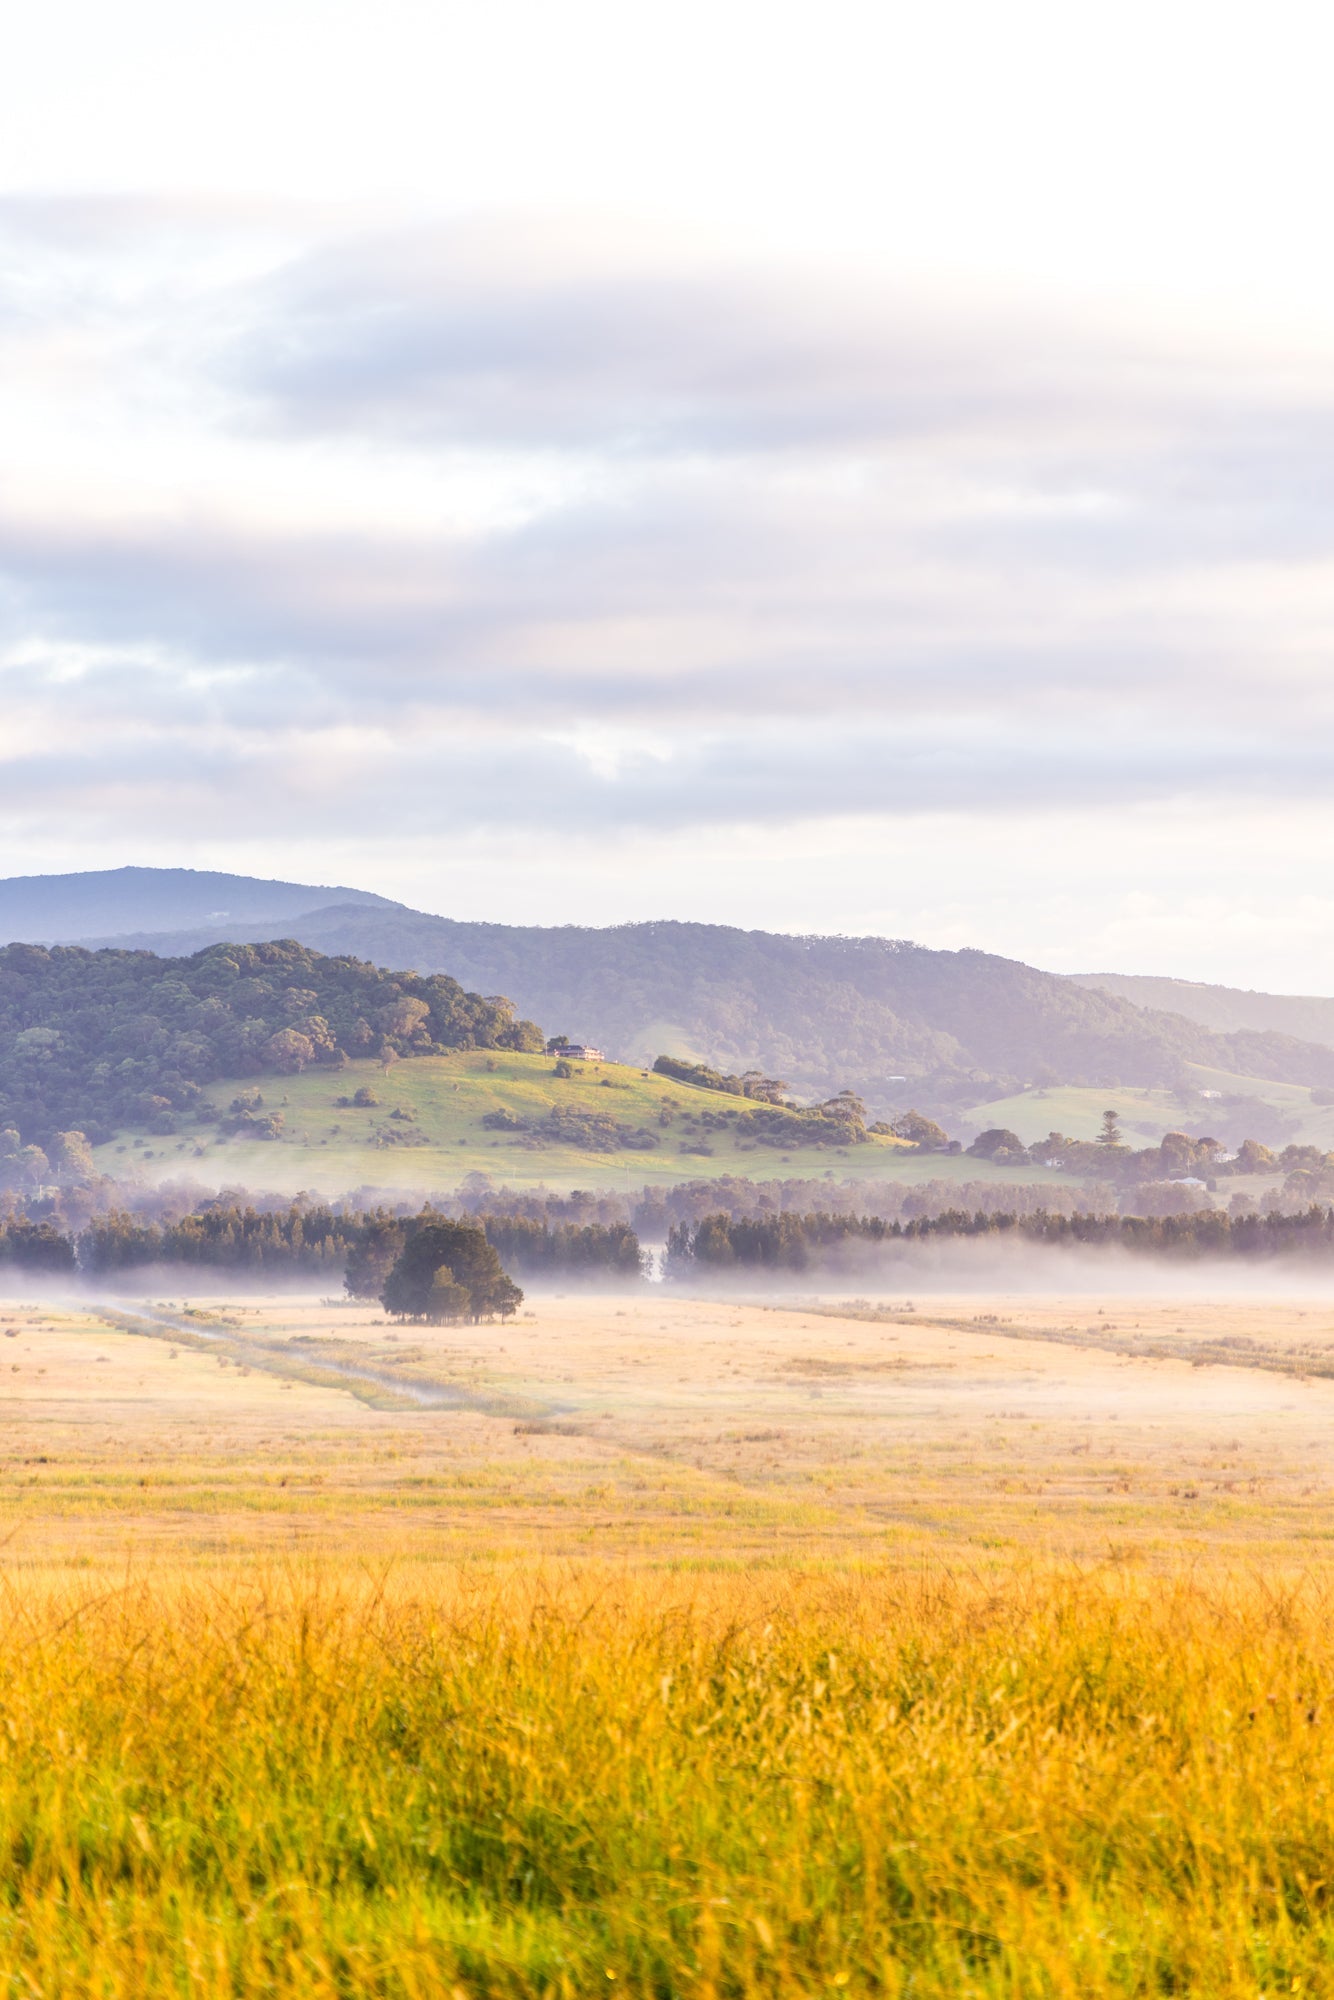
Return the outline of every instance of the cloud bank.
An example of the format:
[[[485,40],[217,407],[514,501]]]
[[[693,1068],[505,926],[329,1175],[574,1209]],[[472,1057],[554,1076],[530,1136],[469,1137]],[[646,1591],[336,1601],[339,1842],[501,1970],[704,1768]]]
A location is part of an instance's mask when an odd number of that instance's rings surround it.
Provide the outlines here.
[[[1258,849],[1289,814],[1293,867],[1316,866],[1304,817],[1331,785],[1329,636],[1334,615],[1334,368],[1308,354],[1241,348],[1169,325],[1111,324],[1036,300],[883,283],[520,217],[339,232],[325,217],[153,202],[0,204],[0,415],[12,444],[0,482],[0,827],[27,870],[86,838],[100,859],[229,861],[240,828],[281,856],[361,831],[363,885],[422,900],[432,856],[465,842],[670,842],[678,906],[634,906],[631,882],[606,914],[745,916],[713,862],[721,842],[762,833],[776,855],[856,821],[853,872],[836,899],[848,928],[881,927],[885,859],[919,821],[965,823],[984,877],[990,826],[1077,814],[1083,833],[1043,862],[1060,900],[1136,811],[1180,813],[1195,827],[1250,825]],[[570,917],[597,918],[607,873],[572,860]],[[531,919],[519,862],[491,914]],[[1009,939],[1051,963],[1079,940]],[[791,926],[822,927],[804,902]]]

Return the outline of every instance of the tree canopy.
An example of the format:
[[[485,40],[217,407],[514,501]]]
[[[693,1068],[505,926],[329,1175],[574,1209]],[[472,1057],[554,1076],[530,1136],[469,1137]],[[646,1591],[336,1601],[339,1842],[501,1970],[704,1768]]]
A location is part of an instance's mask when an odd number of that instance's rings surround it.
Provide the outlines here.
[[[540,1051],[544,1040],[533,1023],[518,1020],[508,1000],[469,993],[448,975],[389,972],[352,957],[328,957],[289,940],[263,944],[213,947],[188,958],[163,959],[144,952],[12,944],[0,950],[0,1128],[14,1127],[25,1143],[46,1146],[60,1132],[80,1131],[99,1144],[125,1124],[142,1123],[165,1133],[216,1079],[294,1073],[313,1064],[339,1066],[352,1056],[395,1058],[469,1047]]]
[[[511,1315],[522,1301],[523,1293],[505,1273],[498,1254],[482,1229],[470,1223],[443,1220],[422,1224],[412,1231],[386,1277],[381,1299],[386,1311],[401,1318],[422,1319],[436,1323]]]

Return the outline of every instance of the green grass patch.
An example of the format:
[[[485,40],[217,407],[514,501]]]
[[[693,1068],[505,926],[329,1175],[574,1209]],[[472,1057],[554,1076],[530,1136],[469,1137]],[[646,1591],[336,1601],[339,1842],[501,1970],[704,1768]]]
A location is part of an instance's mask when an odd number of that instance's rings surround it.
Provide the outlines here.
[[[571,1078],[558,1077],[553,1057],[472,1051],[401,1061],[385,1072],[377,1062],[357,1062],[340,1071],[313,1068],[298,1076],[217,1083],[209,1097],[224,1113],[240,1091],[259,1089],[263,1114],[281,1112],[283,1129],[273,1140],[221,1136],[210,1124],[190,1124],[168,1138],[131,1130],[95,1152],[100,1169],[118,1175],[134,1168],[156,1179],[182,1174],[267,1188],[452,1185],[474,1171],[507,1185],[627,1187],[729,1173],[758,1178],[823,1173],[879,1178],[912,1160],[920,1173],[924,1161],[899,1141],[877,1136],[860,1145],[793,1148],[785,1153],[748,1137],[748,1100],[690,1086],[619,1063],[576,1062]],[[651,1144],[587,1146],[548,1140],[539,1133],[487,1128],[486,1117],[509,1116],[530,1126],[569,1113],[610,1122],[627,1137],[648,1133]],[[364,1108],[343,1102],[363,1088],[378,1101]]]
[[[1215,1098],[1191,1096],[1167,1088],[1060,1085],[1046,1088],[1034,1088],[969,1108],[967,1115],[971,1125],[1007,1127],[1030,1145],[1055,1130],[1077,1140],[1093,1140],[1100,1132],[1104,1110],[1117,1109],[1127,1141],[1138,1148],[1154,1144],[1168,1131],[1206,1126]],[[1241,1076],[1196,1065],[1185,1065],[1195,1092],[1217,1092],[1222,1099],[1242,1097],[1258,1101],[1299,1123],[1292,1136],[1297,1142],[1318,1144],[1326,1151],[1334,1147],[1334,1107],[1315,1106],[1306,1086]]]

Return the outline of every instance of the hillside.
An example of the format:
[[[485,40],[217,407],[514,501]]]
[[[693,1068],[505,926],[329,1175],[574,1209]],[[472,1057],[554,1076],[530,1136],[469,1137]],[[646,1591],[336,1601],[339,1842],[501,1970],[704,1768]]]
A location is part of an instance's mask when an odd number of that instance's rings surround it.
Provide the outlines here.
[[[172,871],[129,870],[102,877],[49,878],[72,909],[70,883],[98,883],[108,920],[99,936],[180,958],[225,939],[262,944],[274,935],[271,920],[212,917],[198,907],[201,882],[226,883],[237,909],[283,890],[295,901],[342,896],[286,915],[282,930],[317,952],[447,974],[478,993],[507,995],[519,1013],[637,1063],[666,1050],[735,1072],[755,1065],[782,1077],[802,1096],[824,1097],[847,1085],[861,1092],[874,1118],[914,1103],[948,1120],[1045,1079],[1095,1087],[1176,1088],[1190,1064],[1281,1085],[1334,1087],[1334,1051],[1317,1036],[1304,1040],[1242,1012],[1208,1024],[1179,1011],[1150,1008],[1088,980],[1061,977],[981,951],[935,951],[906,942],[874,938],[800,937],[673,921],[606,928],[512,926],[444,919],[368,896]],[[189,928],[135,931],[127,922],[161,872],[163,908],[186,878],[196,917]],[[1162,981],[1176,992],[1225,991]],[[30,900],[42,877],[17,885]],[[0,913],[16,884],[0,884]]]
[[[1334,999],[1268,993],[1166,977],[1101,973],[1069,976],[1076,984],[1127,1000],[1140,1007],[1170,1010],[1224,1035],[1241,1032],[1277,1033],[1334,1047]]]
[[[214,948],[187,959],[158,959],[143,953],[16,944],[0,948],[0,1128],[15,1128],[24,1142],[45,1146],[59,1134],[78,1129],[96,1144],[129,1124],[168,1134],[197,1115],[204,1088],[216,1080],[287,1075],[311,1067],[335,1074],[355,1057],[390,1061],[454,1048],[541,1049],[543,1037],[533,1023],[516,1020],[508,1002],[467,993],[447,975],[387,974],[354,959],[332,959],[289,942]]]
[[[370,957],[381,964],[447,969],[470,988],[507,995],[520,1011],[552,1029],[588,1037],[626,1061],[642,1061],[666,1049],[738,1071],[755,1064],[785,1078],[801,1095],[824,1096],[846,1085],[859,1091],[876,1117],[914,1102],[944,1115],[1026,1085],[1046,1071],[1068,1083],[1174,1084],[1184,1063],[1306,1086],[1334,1084],[1334,1054],[1284,1035],[1246,1030],[1219,1035],[1179,1014],[1146,1010],[1126,999],[982,951],[936,951],[898,940],[790,936],[674,921],[594,928],[533,928],[458,922],[403,910],[344,906],[319,910],[294,926],[299,936],[322,951]],[[166,939],[173,950],[198,946],[199,933]]]
[[[207,1095],[222,1118],[184,1121],[166,1137],[138,1125],[95,1151],[102,1172],[157,1181],[188,1177],[213,1185],[243,1185],[287,1193],[308,1187],[333,1194],[356,1188],[450,1189],[475,1172],[507,1187],[622,1189],[740,1175],[752,1181],[797,1176],[876,1180],[1050,1181],[1043,1169],[1002,1169],[965,1157],[924,1154],[880,1134],[852,1144],[813,1123],[808,1144],[774,1145],[758,1140],[747,1120],[761,1108],[750,1100],[690,1086],[628,1066],[580,1061],[569,1078],[557,1076],[552,1057],[501,1051],[461,1051],[392,1065],[362,1059],[339,1072],[316,1068],[296,1075],[214,1087]],[[375,1101],[355,1104],[359,1090]]]

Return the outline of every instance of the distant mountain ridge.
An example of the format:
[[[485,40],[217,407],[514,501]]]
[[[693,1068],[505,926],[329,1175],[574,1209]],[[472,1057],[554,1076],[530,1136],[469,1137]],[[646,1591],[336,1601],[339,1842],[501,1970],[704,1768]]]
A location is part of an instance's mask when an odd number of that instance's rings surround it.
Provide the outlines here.
[[[1178,1083],[1185,1064],[1309,1086],[1334,1087],[1334,1048],[1242,1022],[1221,1032],[1179,1011],[1154,1010],[1088,980],[1063,977],[980,951],[937,951],[894,939],[786,935],[683,922],[647,922],[608,928],[514,926],[439,918],[369,894],[170,871],[126,870],[91,878],[25,878],[29,907],[39,882],[96,881],[106,922],[88,928],[80,941],[182,956],[218,942],[257,943],[284,935],[323,953],[361,957],[386,968],[447,973],[472,991],[508,997],[523,1015],[633,1061],[665,1052],[690,1056],[731,1072],[755,1066],[782,1077],[801,1095],[823,1096],[845,1085],[860,1090],[874,1116],[915,1101],[948,1112],[1047,1076],[1098,1085]],[[177,928],[135,927],[125,919],[160,872],[172,896],[191,895],[190,917]],[[200,906],[215,882],[230,884],[226,919]],[[112,875],[132,877],[130,903],[113,908]],[[10,888],[0,881],[0,931]],[[246,894],[257,915],[241,921]],[[53,935],[52,920],[28,935]]]
[[[1176,1012],[1217,1032],[1232,1033],[1241,1031],[1276,1032],[1334,1048],[1334,998],[1274,994],[1161,976],[1100,973],[1068,976],[1077,984],[1129,1000],[1139,1006]]]
[[[390,909],[403,907],[373,893],[339,886],[322,888],[211,871],[130,867],[101,871],[0,879],[0,943],[15,941],[50,943],[82,942],[91,937],[122,946],[128,933],[159,934],[187,928],[198,929],[205,942],[217,941],[235,926],[259,927],[267,939],[274,927],[329,904]]]

